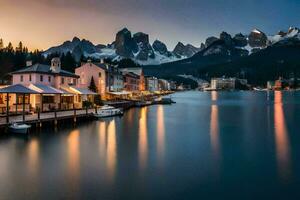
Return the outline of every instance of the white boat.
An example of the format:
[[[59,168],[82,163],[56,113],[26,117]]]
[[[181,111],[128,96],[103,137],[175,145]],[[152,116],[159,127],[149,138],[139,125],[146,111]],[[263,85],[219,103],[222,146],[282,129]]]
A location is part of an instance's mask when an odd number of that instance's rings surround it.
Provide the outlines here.
[[[122,110],[111,106],[106,105],[97,110],[97,113],[94,113],[94,116],[98,118],[103,118],[107,117],[116,116],[123,115],[123,111]]]
[[[9,128],[9,132],[13,133],[22,134],[27,134],[29,129],[30,127],[31,129],[31,126],[26,124],[22,124],[14,123],[10,125]]]
[[[152,102],[150,101],[139,101],[135,103],[135,106],[138,107],[142,107],[152,105]]]

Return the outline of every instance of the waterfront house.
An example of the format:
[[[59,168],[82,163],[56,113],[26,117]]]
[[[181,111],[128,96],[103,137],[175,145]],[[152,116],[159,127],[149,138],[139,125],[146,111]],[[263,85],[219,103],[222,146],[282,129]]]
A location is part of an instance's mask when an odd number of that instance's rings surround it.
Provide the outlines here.
[[[145,79],[145,86],[146,90],[152,92],[159,91],[159,86],[158,79],[156,77],[150,76],[146,76]]]
[[[20,84],[38,93],[33,95],[25,95],[25,103],[31,107],[33,111],[40,109],[41,111],[45,111],[57,109],[64,109],[64,110],[82,107],[82,101],[88,97],[86,96],[93,95],[92,91],[87,91],[81,92],[77,87],[79,76],[73,73],[61,69],[61,63],[59,58],[53,58],[51,61],[51,65],[37,64],[31,65],[19,70],[10,73],[12,76],[12,84],[15,85]],[[16,112],[21,109],[22,106],[23,96],[16,94],[10,94],[10,110],[15,109]]]
[[[140,90],[140,77],[136,74],[131,72],[127,72],[123,74],[124,80],[124,88],[126,91],[138,93]]]
[[[210,89],[213,90],[229,90],[240,89],[248,87],[247,85],[247,81],[246,79],[230,78],[215,78],[211,79],[211,84]]]
[[[171,88],[169,81],[168,81],[164,79],[160,79],[158,80],[159,86],[159,90],[164,91],[169,91]]]
[[[79,78],[78,85],[77,85],[79,88],[86,89],[90,87],[92,77],[97,88],[97,92],[101,95],[104,96],[106,91],[107,73],[108,66],[104,63],[103,62],[99,63],[92,63],[89,59],[88,62],[83,64],[79,67],[75,69],[75,74],[80,77]]]
[[[116,66],[110,65],[112,66],[108,66],[107,75],[107,79],[106,84],[107,88],[106,91],[109,92],[121,92],[124,88],[124,84],[123,75],[121,71],[119,70],[118,66]]]
[[[124,82],[124,86],[126,90],[131,91],[136,90],[135,85],[136,84],[138,84],[138,87],[137,91],[145,91],[145,79],[143,69],[140,67],[136,67],[134,68],[121,68],[120,70],[123,74],[125,77]]]

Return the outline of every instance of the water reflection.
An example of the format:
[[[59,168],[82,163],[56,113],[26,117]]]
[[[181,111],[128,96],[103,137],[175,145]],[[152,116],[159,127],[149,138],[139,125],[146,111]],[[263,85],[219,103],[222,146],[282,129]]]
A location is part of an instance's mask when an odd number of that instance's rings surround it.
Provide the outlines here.
[[[67,139],[68,155],[68,163],[69,183],[71,186],[73,190],[78,190],[79,185],[80,169],[80,131],[76,129],[77,130],[73,130],[69,135]]]
[[[213,101],[217,101],[218,97],[218,95],[217,91],[212,91],[211,94],[211,100]]]
[[[145,169],[147,162],[148,147],[147,128],[147,107],[144,107],[140,109],[139,128],[139,139],[138,143],[139,159],[139,165],[141,170]]]
[[[103,121],[102,120],[99,124],[99,129],[98,133],[99,139],[99,146],[100,158],[104,160],[106,155],[105,156],[106,148],[106,123]]]
[[[210,137],[212,152],[213,156],[214,164],[215,167],[219,168],[220,152],[219,133],[219,116],[218,105],[212,103],[211,107],[210,132]],[[211,100],[213,101],[217,101],[218,95],[216,91],[213,91],[211,94]]]
[[[109,122],[107,130],[107,145],[106,158],[106,162],[108,173],[108,178],[112,181],[114,180],[116,167],[117,157],[117,151],[116,132],[116,126],[114,118],[113,120]]]
[[[278,166],[279,174],[280,178],[286,181],[290,178],[290,155],[288,134],[286,126],[284,113],[282,97],[282,92],[280,91],[275,91],[274,102],[274,118],[276,150],[276,154]]]
[[[31,139],[28,145],[28,166],[29,172],[31,176],[31,177],[35,177],[38,169],[39,169],[39,143],[38,139]]]
[[[157,109],[157,155],[159,164],[161,164],[162,163],[164,159],[165,149],[165,130],[164,113],[164,109],[163,105],[159,105]]]

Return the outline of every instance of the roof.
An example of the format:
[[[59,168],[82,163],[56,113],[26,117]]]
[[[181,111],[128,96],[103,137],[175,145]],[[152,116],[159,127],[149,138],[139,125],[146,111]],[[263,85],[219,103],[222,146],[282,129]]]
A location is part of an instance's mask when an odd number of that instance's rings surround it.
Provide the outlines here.
[[[55,73],[50,70],[51,66],[37,63],[31,66],[23,68],[19,70],[13,72],[10,74],[15,74],[32,73],[37,73],[48,74],[64,76],[70,77],[79,78],[79,76],[71,72],[64,70],[61,69],[59,73]]]
[[[128,72],[123,75],[127,76],[131,76],[130,77],[139,79],[140,78],[139,75],[136,74],[131,72]]]
[[[133,93],[127,91],[123,91],[121,92],[108,92],[109,94],[118,95],[129,95]]]
[[[20,84],[15,84],[17,85],[12,85],[5,87],[1,89],[0,88],[0,93],[8,93],[23,94],[37,94],[39,93],[26,87]]]
[[[96,95],[98,94],[88,89],[75,87],[71,87],[69,88],[77,94],[86,95]]]
[[[137,67],[133,68],[122,68],[120,69],[121,71],[127,73],[125,72],[130,72],[136,74],[140,76],[143,74],[143,71],[141,67]]]
[[[82,65],[76,68],[79,68],[87,64],[90,64],[92,67],[93,65],[100,68],[104,70],[108,70],[107,65],[104,63],[97,63],[87,62],[83,64],[80,64]]]
[[[102,63],[94,63],[96,66],[105,70],[107,70],[107,68],[106,64]]]
[[[54,88],[50,86],[39,84],[31,84],[27,87],[41,94],[64,94],[64,92],[55,88]]]

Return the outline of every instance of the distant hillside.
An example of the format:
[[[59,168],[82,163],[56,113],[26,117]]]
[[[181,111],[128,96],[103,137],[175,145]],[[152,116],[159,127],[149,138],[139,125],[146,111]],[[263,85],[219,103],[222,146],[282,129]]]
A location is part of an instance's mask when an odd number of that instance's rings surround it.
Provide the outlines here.
[[[189,74],[209,80],[211,77],[230,76],[236,76],[248,79],[250,83],[263,85],[267,82],[265,81],[277,79],[280,75],[287,78],[295,76],[300,77],[300,32],[298,28],[288,29],[290,30],[286,34],[278,35],[272,37],[272,42],[265,40],[265,35],[258,36],[256,35],[262,33],[255,30],[252,35],[263,38],[263,43],[254,43],[259,40],[253,39],[252,47],[256,45],[266,45],[259,48],[252,48],[249,55],[249,47],[240,47],[235,41],[236,39],[225,33],[221,34],[220,39],[214,37],[211,44],[190,58],[170,63],[163,64],[158,66],[144,66],[145,73],[149,75],[162,76],[170,75]]]
[[[287,78],[296,76],[300,78],[300,42],[289,45],[276,45],[265,49],[261,51],[246,57],[230,62],[208,66],[198,69],[197,75],[200,76],[218,77],[223,75],[230,76],[238,76],[246,78],[252,83],[261,85],[266,83],[266,81],[270,80],[274,80],[281,76]]]

